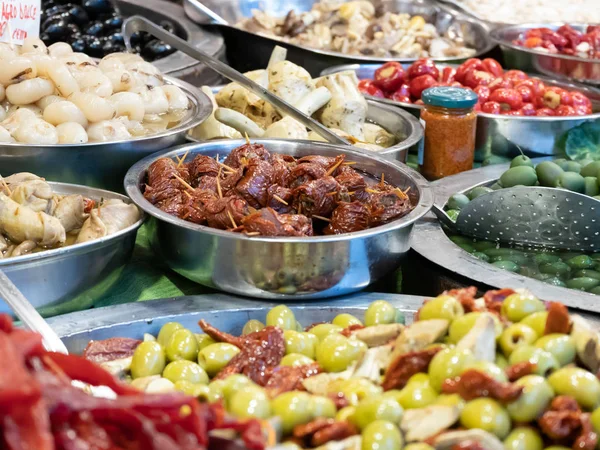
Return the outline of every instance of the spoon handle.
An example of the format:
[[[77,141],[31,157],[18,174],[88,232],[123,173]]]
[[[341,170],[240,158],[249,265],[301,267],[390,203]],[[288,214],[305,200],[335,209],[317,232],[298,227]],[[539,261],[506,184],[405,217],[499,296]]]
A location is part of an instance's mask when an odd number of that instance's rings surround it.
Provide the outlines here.
[[[203,4],[198,0],[188,0],[190,4],[200,12],[205,15],[209,17],[214,23],[222,25],[230,25],[226,20],[211,9]]]
[[[219,74],[241,85],[262,99],[316,133],[331,143],[342,145],[351,145],[348,141],[338,136],[320,123],[304,114],[299,110],[270,92],[244,75],[221,61],[190,45],[184,40],[172,34],[150,21],[140,16],[131,16],[123,22],[123,33],[127,47],[130,48],[130,36],[137,31],[144,31],[205,64]]]
[[[68,350],[56,333],[52,329],[49,325],[2,270],[0,270],[0,296],[11,308],[15,314],[22,322],[26,328],[39,333],[42,337],[44,346],[47,350],[61,353],[68,354]]]

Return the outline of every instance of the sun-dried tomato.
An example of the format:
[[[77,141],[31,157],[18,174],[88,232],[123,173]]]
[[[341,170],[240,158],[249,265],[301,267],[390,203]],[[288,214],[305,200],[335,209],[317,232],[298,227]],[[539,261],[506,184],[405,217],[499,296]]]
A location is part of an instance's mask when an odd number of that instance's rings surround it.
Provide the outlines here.
[[[467,441],[461,442],[451,447],[451,450],[486,450],[482,445],[481,443],[474,441],[469,440]]]
[[[581,429],[581,412],[565,410],[563,411],[546,411],[538,421],[538,424],[543,433],[550,438],[559,440],[568,439],[574,439],[579,433]]]
[[[481,310],[475,305],[475,298],[477,294],[477,288],[472,286],[471,287],[459,289],[453,289],[445,292],[444,294],[452,296],[458,299],[463,307],[465,313],[473,312]]]
[[[556,333],[565,334],[569,334],[571,329],[569,314],[567,307],[561,303],[555,302],[550,302],[547,309],[548,313],[544,331],[544,335]]]
[[[566,395],[562,395],[555,397],[552,401],[550,405],[549,410],[554,411],[569,411],[582,412],[576,399],[570,396]]]
[[[218,342],[223,342],[231,344],[237,346],[238,348],[242,348],[244,343],[244,337],[237,337],[228,333],[226,333],[209,324],[203,319],[199,321],[199,325],[206,334],[213,339]]]
[[[525,376],[530,375],[534,373],[537,365],[528,361],[524,361],[522,362],[516,363],[506,368],[505,371],[509,381],[513,382]]]
[[[450,394],[455,393],[459,394],[462,398],[468,401],[481,397],[489,397],[504,403],[509,403],[515,401],[522,393],[524,387],[514,385],[510,383],[501,383],[484,373],[474,369],[469,369],[463,373],[460,377],[445,380],[442,386],[442,392]]]
[[[350,336],[353,332],[357,330],[364,329],[365,327],[364,325],[358,324],[353,324],[343,329],[340,333],[341,334],[347,337],[351,337]]]
[[[333,393],[329,393],[328,396],[333,401],[335,405],[337,410],[339,410],[345,407],[350,406],[350,402],[342,392],[335,392]]]
[[[597,446],[598,442],[598,434],[595,432],[590,419],[590,414],[585,413],[581,415],[581,431],[579,435],[575,440],[572,449],[577,450],[595,450]]]
[[[296,426],[293,431],[293,436],[311,447],[319,447],[331,441],[339,441],[358,434],[357,428],[348,422],[344,421],[335,421],[334,419],[318,418],[307,424]]]
[[[322,372],[320,366],[316,363],[311,363],[313,364],[303,365],[298,367],[284,366],[279,366],[273,369],[270,377],[265,387],[270,397],[274,398],[285,392],[301,389],[303,380]]]
[[[426,372],[432,359],[443,347],[435,347],[429,349],[413,352],[406,353],[398,356],[389,366],[386,372],[382,386],[385,391],[393,389],[403,389],[411,376],[421,372]]]
[[[136,348],[141,342],[140,340],[128,338],[116,338],[118,337],[95,341],[90,341],[86,347],[83,353],[84,358],[97,363],[117,360],[132,356]]]
[[[502,303],[508,296],[513,294],[516,292],[512,289],[508,288],[503,288],[505,289],[487,291],[484,295],[484,300],[486,308],[489,312],[492,312],[500,315]]]

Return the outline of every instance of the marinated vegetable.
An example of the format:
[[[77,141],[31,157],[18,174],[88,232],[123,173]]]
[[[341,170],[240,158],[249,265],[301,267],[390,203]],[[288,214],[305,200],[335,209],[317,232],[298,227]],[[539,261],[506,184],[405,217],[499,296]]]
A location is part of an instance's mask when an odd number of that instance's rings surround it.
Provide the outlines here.
[[[580,32],[567,24],[561,26],[555,30],[545,27],[528,29],[519,39],[514,40],[513,43],[519,45],[535,50],[584,58],[595,59],[600,59],[600,26],[596,25],[589,25],[584,32]]]

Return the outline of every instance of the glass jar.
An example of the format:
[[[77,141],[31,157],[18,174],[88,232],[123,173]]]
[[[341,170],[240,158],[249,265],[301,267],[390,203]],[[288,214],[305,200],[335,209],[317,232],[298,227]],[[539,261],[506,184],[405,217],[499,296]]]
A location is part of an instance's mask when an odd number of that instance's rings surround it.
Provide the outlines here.
[[[425,129],[424,134],[424,141],[419,153],[419,161],[421,172],[427,179],[434,180],[472,169],[475,149],[476,122],[477,116],[473,109],[478,98],[476,93],[467,89],[455,87],[440,86],[423,90],[422,99],[424,106],[421,115],[421,121]]]

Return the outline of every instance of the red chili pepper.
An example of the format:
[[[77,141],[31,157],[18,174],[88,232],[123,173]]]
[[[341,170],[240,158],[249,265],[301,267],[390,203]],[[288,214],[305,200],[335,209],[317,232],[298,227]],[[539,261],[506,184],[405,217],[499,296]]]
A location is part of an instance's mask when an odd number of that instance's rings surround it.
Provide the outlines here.
[[[491,74],[495,77],[501,77],[503,74],[503,69],[499,62],[494,59],[490,58],[487,58],[482,61],[484,68],[484,70]]]
[[[359,81],[358,86],[359,90],[364,94],[370,95],[376,97],[385,98],[383,91],[376,86],[373,81],[374,80],[365,79]]]
[[[420,99],[422,92],[426,89],[434,86],[437,82],[435,78],[431,75],[427,74],[426,75],[422,75],[411,80],[409,84],[410,88],[410,93],[413,98]]]
[[[485,71],[481,70],[472,70],[468,70],[464,77],[463,82],[464,85],[471,88],[474,88],[480,85],[485,86],[489,85],[493,80],[494,82],[494,77],[489,73]]]
[[[480,85],[475,88],[474,91],[478,96],[478,103],[481,104],[488,102],[491,93],[490,88],[486,86]]]
[[[577,115],[575,110],[572,106],[568,105],[561,105],[557,107],[555,111],[557,116],[570,116]]]
[[[471,58],[466,61],[459,66],[455,75],[455,80],[464,83],[464,78],[466,74],[471,68],[474,70],[483,70],[484,68],[483,63],[480,59],[476,58]]]
[[[510,80],[514,82],[516,82],[519,80],[524,80],[530,78],[523,71],[517,70],[510,70],[505,73],[503,77]]]
[[[488,86],[492,92],[498,89],[511,89],[515,86],[512,80],[503,78],[495,78]]]
[[[523,104],[523,100],[519,92],[514,89],[497,89],[490,94],[489,100],[494,101],[500,103],[502,110],[511,110],[515,111],[520,109]]]
[[[536,114],[536,110],[535,106],[531,103],[524,103],[521,109],[522,112],[524,116],[535,116]]]
[[[545,116],[555,116],[555,112],[553,109],[545,107],[541,107],[543,108],[538,108],[536,111],[536,116],[544,117]]]
[[[394,92],[403,84],[405,77],[405,73],[401,64],[397,62],[392,61],[386,63],[376,70],[374,76],[374,84],[382,90],[386,92]]]
[[[444,67],[441,73],[440,80],[440,81],[444,83],[451,83],[455,81],[456,69],[455,69],[451,67]]]
[[[501,111],[501,107],[499,103],[494,101],[487,101],[487,102],[483,104],[481,108],[482,112],[490,114],[499,114]]]
[[[432,60],[428,59],[420,59],[413,63],[407,71],[408,79],[411,80],[424,75],[430,75],[437,81],[439,77],[439,71],[435,64]]]

